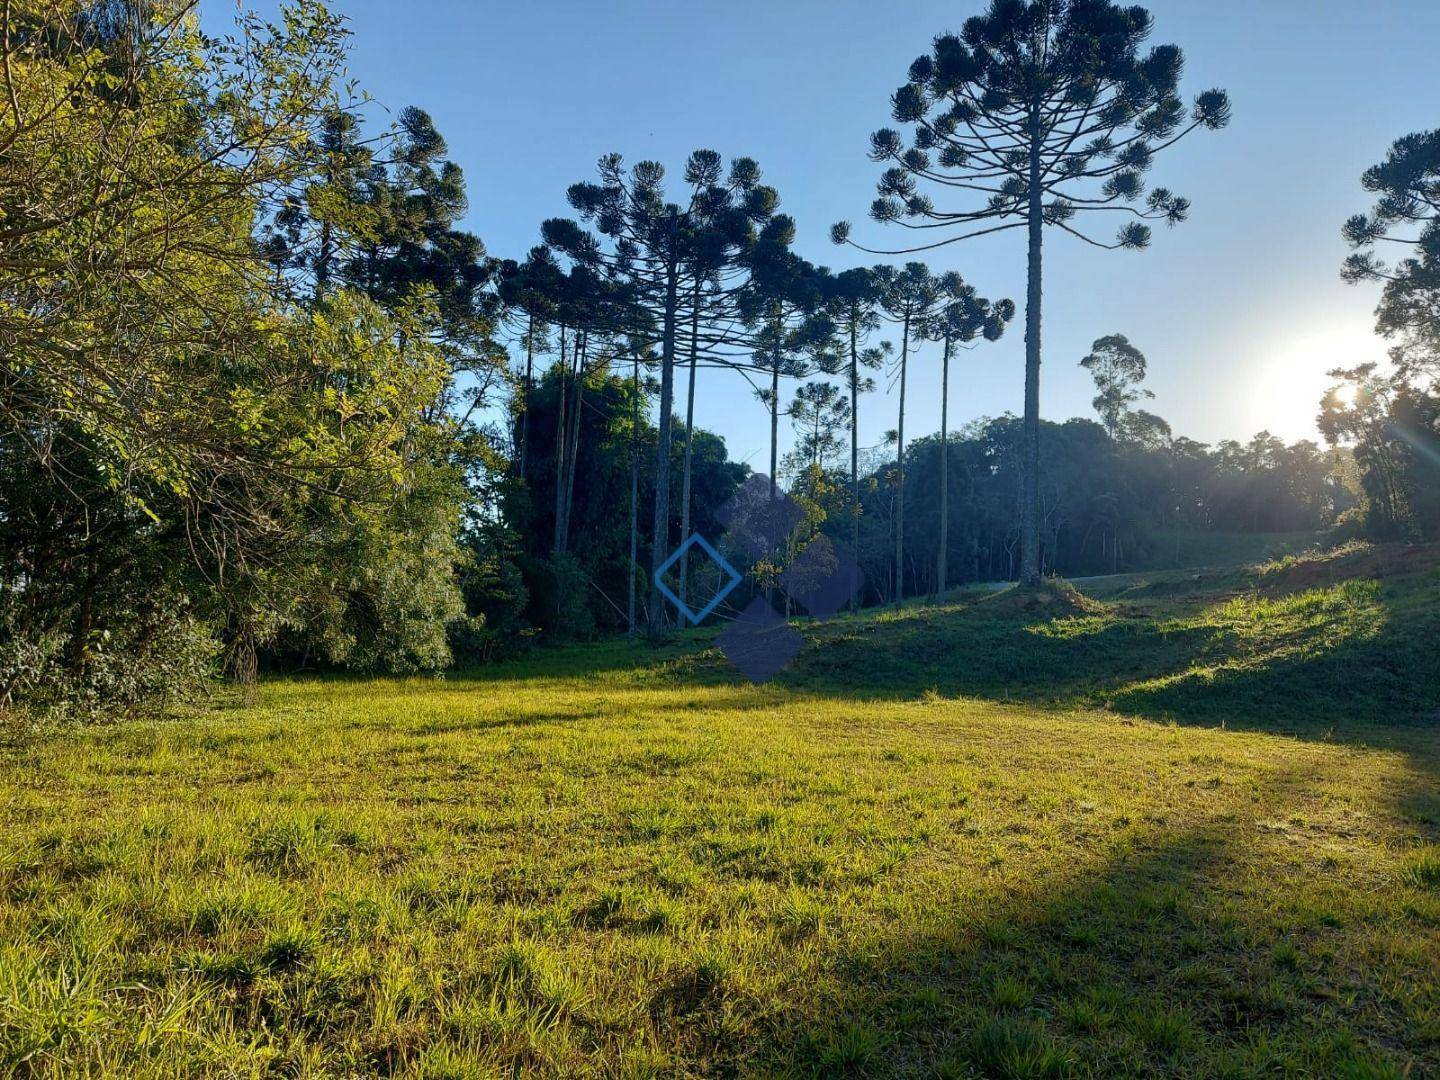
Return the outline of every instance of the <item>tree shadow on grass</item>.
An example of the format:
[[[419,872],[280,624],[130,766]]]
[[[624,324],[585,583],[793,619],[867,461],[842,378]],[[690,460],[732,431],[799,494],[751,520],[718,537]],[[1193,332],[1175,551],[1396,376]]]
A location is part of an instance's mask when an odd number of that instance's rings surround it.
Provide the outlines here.
[[[1422,1034],[1399,997],[1335,959],[1337,941],[1359,917],[1330,903],[1327,893],[1307,891],[1305,878],[1276,882],[1245,859],[1243,830],[1228,816],[1173,831],[1157,827],[1140,833],[1118,854],[1052,878],[956,885],[953,897],[912,915],[901,930],[878,927],[849,942],[815,997],[774,1017],[770,1039],[757,1051],[766,1068],[787,1074],[1041,1077],[1083,1075],[1217,1075],[1400,1076],[1379,1066],[1418,1067],[1417,1076],[1440,1064],[1440,1044]],[[1283,777],[1263,798],[1276,814],[1282,813],[1296,777]],[[1394,983],[1423,984],[1425,973],[1413,969],[1388,973]],[[1255,902],[1258,889],[1266,890],[1269,906]]]

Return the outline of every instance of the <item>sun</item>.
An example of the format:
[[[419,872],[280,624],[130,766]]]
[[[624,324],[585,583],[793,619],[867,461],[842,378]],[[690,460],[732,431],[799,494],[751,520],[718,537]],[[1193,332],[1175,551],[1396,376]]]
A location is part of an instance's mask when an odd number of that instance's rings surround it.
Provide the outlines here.
[[[1333,370],[1383,358],[1385,348],[1366,321],[1317,325],[1313,322],[1298,333],[1291,330],[1262,348],[1254,359],[1251,389],[1243,414],[1255,431],[1266,430],[1288,441],[1319,438],[1316,423],[1322,397],[1339,382],[1329,374]],[[1346,383],[1340,387],[1341,402],[1348,406],[1354,402],[1355,387]]]

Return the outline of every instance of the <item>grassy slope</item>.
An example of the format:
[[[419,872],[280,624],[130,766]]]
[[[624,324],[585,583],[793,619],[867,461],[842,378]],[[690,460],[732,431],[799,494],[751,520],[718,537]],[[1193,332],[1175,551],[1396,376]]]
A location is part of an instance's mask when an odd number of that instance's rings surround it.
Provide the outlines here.
[[[553,653],[527,664],[436,681],[295,681],[266,686],[258,707],[86,731],[11,750],[0,771],[0,1068],[42,1073],[490,1076],[515,1072],[651,1075],[767,1072],[1006,1076],[1197,1074],[1383,1077],[1440,1071],[1440,744],[1440,552],[1422,550],[1281,563],[1264,569],[1138,575],[1091,585],[1101,602],[1024,612],[1004,594],[813,626],[796,667],[767,688],[740,683],[698,635],[661,656],[618,644]]]

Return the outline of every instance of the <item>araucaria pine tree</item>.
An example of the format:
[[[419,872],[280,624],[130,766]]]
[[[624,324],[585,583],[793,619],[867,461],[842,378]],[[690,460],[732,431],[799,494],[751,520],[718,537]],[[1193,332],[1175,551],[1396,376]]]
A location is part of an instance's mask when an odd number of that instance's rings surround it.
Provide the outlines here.
[[[1039,375],[1041,356],[1042,242],[1046,225],[1102,248],[1144,248],[1150,240],[1149,220],[1176,224],[1187,216],[1189,202],[1162,187],[1146,192],[1144,178],[1156,155],[1198,128],[1219,129],[1229,121],[1227,94],[1215,88],[1200,94],[1187,112],[1177,91],[1184,60],[1180,48],[1165,44],[1140,52],[1153,26],[1148,11],[1103,0],[994,0],[986,13],[967,20],[960,34],[937,36],[931,52],[916,59],[892,100],[893,118],[911,129],[910,145],[892,128],[872,135],[871,158],[887,164],[871,214],[877,220],[915,230],[923,240],[901,250],[917,251],[1007,229],[1027,229],[1026,360],[1020,502],[1021,581],[1033,585],[1041,576],[1039,504]],[[1123,222],[1111,240],[1097,239],[1081,227],[1086,214],[1120,216]],[[970,195],[979,204],[969,208],[938,207],[922,188]],[[836,242],[848,242],[850,225],[841,221],[831,232]]]
[[[1375,281],[1383,283],[1383,294],[1376,310],[1376,332],[1394,342],[1390,353],[1398,378],[1410,382],[1440,381],[1440,129],[1407,135],[1393,143],[1383,162],[1367,170],[1361,179],[1365,189],[1378,197],[1371,213],[1352,216],[1346,223],[1342,234],[1355,251],[1346,261],[1342,275],[1347,282]],[[1377,245],[1388,245],[1390,251],[1405,250],[1405,256],[1392,264],[1377,254]]]
[[[755,392],[769,412],[769,488],[772,499],[778,495],[779,452],[778,425],[782,412],[780,388],[781,378],[799,379],[832,366],[827,349],[832,328],[821,314],[823,279],[820,270],[790,249],[795,225],[786,215],[777,215],[766,224],[751,256],[751,278],[738,303],[739,312],[750,332],[751,363],[768,384]]]
[[[849,397],[851,528],[851,554],[858,565],[861,503],[860,489],[858,420],[860,395],[875,390],[874,378],[864,372],[881,368],[892,348],[887,341],[875,346],[868,344],[869,338],[881,325],[881,285],[887,268],[852,268],[825,280],[825,312],[833,327],[832,351],[840,360]]]
[[[901,347],[898,365],[898,404],[896,438],[895,553],[894,602],[899,604],[904,598],[904,476],[906,385],[911,344],[924,338],[924,328],[945,297],[942,281],[933,275],[923,263],[911,262],[898,272],[888,267],[879,270],[882,310],[901,330]]]
[[[541,226],[546,242],[625,286],[631,295],[632,333],[645,336],[659,345],[661,368],[651,564],[652,578],[669,554],[671,539],[671,458],[675,370],[687,301],[685,286],[690,275],[712,273],[754,243],[754,220],[767,218],[775,203],[773,192],[759,190],[759,171],[749,159],[738,159],[722,179],[713,152],[696,151],[685,174],[688,190],[684,204],[666,199],[664,166],[648,160],[626,169],[619,154],[608,154],[599,161],[599,183],[574,183],[566,195],[583,220],[594,224],[598,238],[570,219],[551,219]],[[663,630],[665,610],[652,583],[648,622],[653,635]]]

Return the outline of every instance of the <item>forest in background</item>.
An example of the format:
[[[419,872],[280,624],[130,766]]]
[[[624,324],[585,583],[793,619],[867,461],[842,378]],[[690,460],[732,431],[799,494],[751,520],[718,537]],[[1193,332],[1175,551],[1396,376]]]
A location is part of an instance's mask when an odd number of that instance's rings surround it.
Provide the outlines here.
[[[746,595],[765,592],[819,534],[861,564],[866,605],[935,595],[968,582],[1101,574],[1161,563],[1183,534],[1299,532],[1413,541],[1440,538],[1440,131],[1405,135],[1356,187],[1374,208],[1344,223],[1347,279],[1381,284],[1376,330],[1392,344],[1392,365],[1342,369],[1318,409],[1326,447],[1258,435],[1248,443],[1195,444],[1142,407],[1147,359],[1116,327],[1081,361],[1096,382],[1095,417],[1047,423],[1038,416],[1040,240],[1103,204],[1135,216],[1103,247],[1144,248],[1150,222],[1181,223],[1189,203],[1143,176],[1177,138],[1225,126],[1230,104],[1218,90],[1181,103],[1179,50],[1145,47],[1149,16],[1107,4],[1076,5],[1060,24],[1025,26],[1021,39],[1069,42],[1043,86],[1015,89],[1003,3],[917,60],[892,102],[898,130],[877,131],[869,153],[882,167],[874,224],[1025,229],[1032,256],[1027,298],[985,298],[971,282],[910,259],[832,272],[795,252],[795,224],[755,160],[699,149],[673,168],[608,156],[566,193],[575,216],[538,223],[535,249],[499,258],[468,230],[464,174],[424,110],[406,107],[387,125],[345,71],[346,26],[322,4],[301,0],[274,23],[243,13],[230,37],[206,37],[185,0],[22,0],[4,8],[0,185],[0,708],[72,716],[153,705],[204,687],[217,671],[251,684],[261,668],[423,671],[492,659],[531,644],[628,630],[662,636],[676,624],[651,575],[686,535],[724,536],[723,509],[750,476],[717,435],[694,424],[697,369],[720,368],[749,383],[771,423],[766,476],[805,511],[782,545],[744,563]],[[1026,406],[1021,416],[947,420],[941,431],[906,439],[904,381],[911,364],[944,364],[948,396],[1001,335],[1026,333]],[[901,386],[891,439],[861,448],[855,421],[881,378]],[[986,191],[974,209],[936,209],[926,185],[948,198],[960,189]],[[1012,121],[1043,92],[1047,130]],[[682,588],[707,587],[700,566]]]

